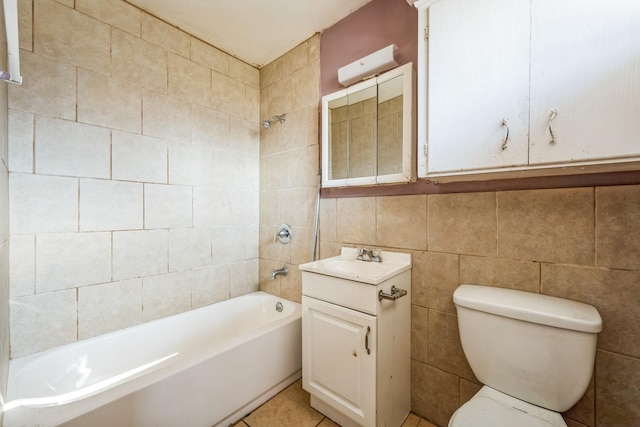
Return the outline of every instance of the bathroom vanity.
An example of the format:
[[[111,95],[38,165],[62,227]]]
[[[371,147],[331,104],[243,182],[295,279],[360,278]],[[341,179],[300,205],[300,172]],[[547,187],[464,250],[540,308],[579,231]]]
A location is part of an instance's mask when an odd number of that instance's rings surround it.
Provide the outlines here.
[[[391,252],[365,253],[354,248],[343,248],[340,256],[300,265],[302,272],[303,388],[311,394],[311,406],[344,427],[355,426],[373,427],[378,426],[400,427],[410,411],[410,389],[411,255]]]

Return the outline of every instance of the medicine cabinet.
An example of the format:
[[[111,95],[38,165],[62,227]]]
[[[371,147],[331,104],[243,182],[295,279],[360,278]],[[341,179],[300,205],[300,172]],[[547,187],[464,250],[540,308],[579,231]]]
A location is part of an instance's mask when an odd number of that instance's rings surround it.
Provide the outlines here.
[[[412,63],[408,63],[376,77],[337,92],[324,96],[322,100],[322,187],[334,187],[398,183],[415,181],[416,177],[415,156],[415,77]]]

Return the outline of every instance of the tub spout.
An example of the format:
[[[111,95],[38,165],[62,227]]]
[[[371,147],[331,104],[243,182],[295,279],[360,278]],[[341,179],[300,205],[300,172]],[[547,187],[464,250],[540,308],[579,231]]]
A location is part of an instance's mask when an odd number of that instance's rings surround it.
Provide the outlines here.
[[[270,279],[273,280],[279,275],[286,276],[288,273],[288,268],[285,266],[279,269],[273,269],[270,276]]]

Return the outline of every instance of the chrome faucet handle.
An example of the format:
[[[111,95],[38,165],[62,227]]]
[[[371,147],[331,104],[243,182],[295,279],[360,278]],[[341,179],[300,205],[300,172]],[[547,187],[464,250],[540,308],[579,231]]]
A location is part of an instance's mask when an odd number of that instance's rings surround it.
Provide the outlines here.
[[[279,226],[278,231],[274,236],[274,243],[275,243],[279,240],[280,242],[284,244],[288,244],[290,241],[292,237],[292,231],[291,227],[287,224],[283,224]]]

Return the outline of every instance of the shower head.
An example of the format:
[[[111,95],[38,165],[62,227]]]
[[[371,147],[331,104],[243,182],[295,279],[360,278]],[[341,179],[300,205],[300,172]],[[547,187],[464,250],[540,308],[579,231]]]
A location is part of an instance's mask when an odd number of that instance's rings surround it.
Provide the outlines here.
[[[275,115],[269,119],[262,122],[262,126],[266,129],[270,129],[271,128],[271,124],[275,121],[279,121],[280,123],[284,123],[286,120],[286,114],[282,114],[280,115]]]

